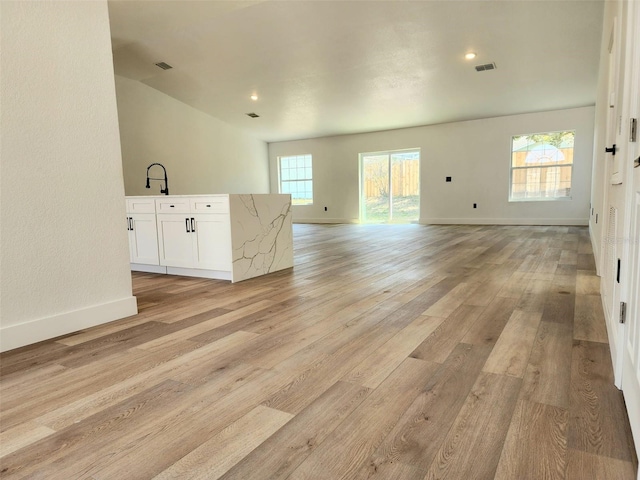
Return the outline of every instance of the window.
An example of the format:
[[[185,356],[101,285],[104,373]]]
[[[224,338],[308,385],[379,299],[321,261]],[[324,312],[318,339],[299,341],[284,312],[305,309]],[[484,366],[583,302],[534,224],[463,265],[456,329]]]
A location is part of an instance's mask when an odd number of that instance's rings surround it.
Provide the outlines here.
[[[512,136],[512,146],[510,192],[509,201],[537,201],[567,199],[571,199],[571,190],[574,144],[575,131],[562,131],[534,134]]]
[[[303,155],[279,157],[280,193],[287,194],[291,194],[293,205],[311,205],[313,201],[312,170],[312,156],[309,154]]]
[[[368,223],[384,223],[395,222],[400,223],[417,222],[419,218],[420,192],[420,149],[415,149],[380,152],[360,153],[360,177],[361,181],[360,190],[360,221]]]

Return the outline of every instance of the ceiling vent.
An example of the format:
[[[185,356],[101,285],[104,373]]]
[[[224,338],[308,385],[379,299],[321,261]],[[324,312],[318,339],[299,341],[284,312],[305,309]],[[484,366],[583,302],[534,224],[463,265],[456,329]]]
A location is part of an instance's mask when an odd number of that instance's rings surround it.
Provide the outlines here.
[[[495,63],[491,63],[487,64],[479,65],[475,66],[476,71],[480,72],[484,71],[493,70],[497,68]]]
[[[159,62],[155,64],[155,65],[164,70],[172,69],[173,67],[170,65],[164,62]]]
[[[255,113],[247,113],[246,115],[252,118],[260,118],[258,117],[260,116]]]

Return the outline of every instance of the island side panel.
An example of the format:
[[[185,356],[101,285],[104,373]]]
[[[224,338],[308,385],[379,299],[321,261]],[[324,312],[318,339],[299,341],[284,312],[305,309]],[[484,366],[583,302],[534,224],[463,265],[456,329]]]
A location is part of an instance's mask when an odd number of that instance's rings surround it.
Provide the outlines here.
[[[236,282],[284,269],[293,267],[293,244],[291,199],[290,195],[278,194],[230,194],[229,198],[231,229],[232,255],[232,281]]]

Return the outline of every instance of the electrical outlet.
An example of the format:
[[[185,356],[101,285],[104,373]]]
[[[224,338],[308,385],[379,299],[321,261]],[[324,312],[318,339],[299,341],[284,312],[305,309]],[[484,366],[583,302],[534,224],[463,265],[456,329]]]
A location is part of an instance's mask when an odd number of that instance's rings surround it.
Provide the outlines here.
[[[448,176],[446,178],[446,182],[452,182],[452,177]]]
[[[477,207],[477,203],[474,203],[473,206],[474,209],[478,208]]]

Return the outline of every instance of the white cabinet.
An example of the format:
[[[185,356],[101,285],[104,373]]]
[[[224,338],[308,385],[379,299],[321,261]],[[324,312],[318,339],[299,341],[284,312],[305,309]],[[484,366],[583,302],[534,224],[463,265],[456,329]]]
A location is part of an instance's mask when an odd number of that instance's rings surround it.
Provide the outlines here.
[[[130,245],[132,270],[178,275],[238,281],[293,267],[293,236],[291,224],[291,195],[273,194],[219,194],[215,195],[188,195],[127,197],[127,224]]]
[[[131,264],[150,265],[159,265],[155,205],[153,199],[149,199],[127,198],[127,226],[129,242],[130,260]]]
[[[221,214],[209,213],[207,214],[193,214],[193,228],[192,230],[194,242],[193,247],[194,259],[194,268],[198,268],[225,271],[232,271],[231,256],[231,238],[229,214]]]
[[[159,265],[158,246],[157,239],[156,218],[155,214],[150,214],[129,214],[129,236],[130,258],[131,263],[155,265]]]
[[[157,236],[159,244],[160,265],[188,268],[193,268],[193,237],[191,233],[190,222],[190,217],[186,214],[159,214],[157,217]]]
[[[168,196],[163,198],[156,198],[155,203],[155,211],[159,214],[165,214],[184,213],[188,214],[191,212],[190,205],[190,199],[187,197],[170,197]]]
[[[146,197],[126,197],[126,211],[128,214],[145,213],[149,213],[156,214],[156,209],[155,202],[154,198]]]
[[[225,195],[217,197],[185,197],[177,199],[172,198],[156,199],[157,217],[157,232],[159,247],[160,264],[169,267],[229,272],[232,268],[231,261],[231,243],[230,220],[228,206],[228,199]]]

